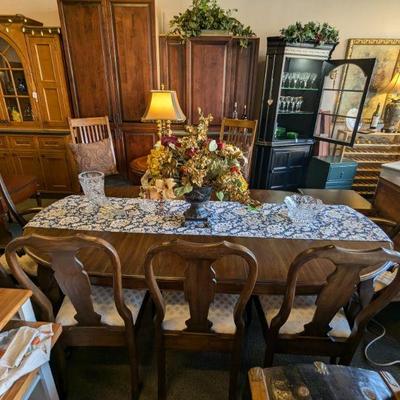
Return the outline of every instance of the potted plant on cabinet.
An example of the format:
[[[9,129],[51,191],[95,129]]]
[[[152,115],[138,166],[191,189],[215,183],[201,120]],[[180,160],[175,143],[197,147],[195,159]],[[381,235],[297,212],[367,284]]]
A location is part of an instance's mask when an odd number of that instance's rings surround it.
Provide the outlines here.
[[[247,47],[249,37],[256,36],[249,26],[247,27],[231,15],[238,9],[232,9],[224,10],[218,5],[216,0],[193,0],[192,5],[184,12],[174,16],[170,22],[171,31],[168,34],[180,36],[184,40],[206,34],[219,35],[233,35],[241,38],[240,43],[242,47]]]

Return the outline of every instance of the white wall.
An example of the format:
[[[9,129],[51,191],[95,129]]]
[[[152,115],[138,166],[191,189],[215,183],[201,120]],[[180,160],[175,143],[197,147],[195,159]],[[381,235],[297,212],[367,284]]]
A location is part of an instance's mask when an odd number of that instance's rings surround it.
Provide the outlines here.
[[[348,37],[349,38],[361,38],[365,37],[380,38],[400,38],[400,0],[219,0],[220,5],[224,8],[235,8],[239,10],[237,16],[244,23],[250,25],[257,35],[261,37],[261,58],[265,52],[265,37],[269,35],[278,35],[281,28],[298,20],[304,22],[311,20],[329,23],[339,28],[341,43],[337,48],[334,57],[344,57]],[[59,25],[59,21],[56,0],[0,0],[0,14],[11,14],[20,13],[43,22],[48,25]],[[159,25],[161,33],[168,26],[168,22],[171,17],[191,4],[191,0],[156,0]]]

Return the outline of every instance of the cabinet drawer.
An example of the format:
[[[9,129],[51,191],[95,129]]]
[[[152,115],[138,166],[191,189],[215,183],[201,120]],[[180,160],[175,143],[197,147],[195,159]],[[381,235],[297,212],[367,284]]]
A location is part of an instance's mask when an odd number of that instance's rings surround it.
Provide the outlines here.
[[[326,182],[325,190],[326,189],[346,189],[350,190],[352,187],[353,183],[353,179],[348,179],[350,180],[331,180]]]
[[[356,172],[356,165],[350,165],[346,166],[332,166],[330,169],[327,179],[328,181],[335,180],[349,180],[353,179]]]
[[[0,136],[0,148],[2,148],[3,149],[8,147],[7,137],[3,136]]]
[[[42,149],[46,149],[63,150],[65,146],[64,142],[64,138],[60,137],[38,137],[39,147]]]
[[[9,141],[10,147],[14,148],[27,149],[35,149],[35,138],[32,136],[9,136]]]

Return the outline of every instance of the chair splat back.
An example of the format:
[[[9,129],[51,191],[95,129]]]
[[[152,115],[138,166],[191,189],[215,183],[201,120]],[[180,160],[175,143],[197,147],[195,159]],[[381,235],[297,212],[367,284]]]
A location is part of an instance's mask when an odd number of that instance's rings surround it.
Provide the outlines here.
[[[84,144],[93,143],[111,137],[111,132],[108,117],[106,116],[104,117],[82,118],[69,119],[69,123],[71,132],[72,139],[74,143],[86,143]]]
[[[372,286],[373,279],[383,271],[400,262],[400,253],[382,248],[370,250],[355,250],[340,248],[333,245],[310,249],[298,255],[289,268],[286,292],[279,313],[271,320],[271,331],[277,334],[288,318],[292,308],[295,296],[297,278],[302,266],[312,260],[325,259],[334,264],[336,268],[329,276],[325,285],[317,296],[315,312],[312,321],[305,325],[302,335],[307,336],[319,336],[326,337],[331,329],[330,323],[336,314],[341,308],[346,306],[357,289],[361,279],[370,281]],[[369,319],[387,305],[390,300],[400,289],[400,274],[397,275],[393,282],[375,299],[368,303],[355,317],[353,325],[354,334],[367,323]],[[373,271],[363,276],[363,271],[370,267],[375,267]]]
[[[29,248],[30,252],[42,254],[50,261],[48,265],[52,268],[56,280],[64,294],[68,296],[76,311],[75,318],[79,325],[86,326],[102,326],[100,314],[95,313],[91,296],[91,286],[88,275],[78,257],[80,251],[88,248],[102,252],[110,260],[113,270],[115,303],[118,311],[125,323],[133,324],[132,315],[124,302],[122,292],[122,278],[120,261],[115,249],[107,242],[102,239],[79,234],[74,236],[62,237],[49,237],[34,235],[18,238],[9,243],[6,249],[6,258],[12,272],[19,283],[33,291],[33,298],[38,304],[49,321],[54,321],[54,317],[51,303],[43,293],[27,276],[19,264],[16,252],[22,248]]]
[[[244,120],[224,118],[221,125],[220,136],[220,140],[223,140],[227,143],[232,144],[241,149],[248,161],[248,163],[242,167],[244,177],[248,180],[250,176],[252,157],[256,135],[258,120]]]
[[[183,258],[186,262],[184,274],[184,290],[185,298],[189,305],[190,317],[186,322],[186,331],[202,333],[212,332],[212,324],[208,317],[209,308],[214,299],[217,281],[213,265],[219,259],[226,256],[238,256],[242,258],[248,268],[248,276],[235,308],[234,319],[238,329],[243,326],[242,314],[254,287],[257,277],[257,260],[251,251],[240,245],[224,242],[213,244],[205,244],[189,242],[181,240],[175,240],[152,248],[148,251],[145,261],[145,273],[148,286],[156,305],[157,311],[156,322],[161,325],[165,314],[165,306],[162,295],[155,278],[153,263],[153,259],[161,253],[168,253]]]

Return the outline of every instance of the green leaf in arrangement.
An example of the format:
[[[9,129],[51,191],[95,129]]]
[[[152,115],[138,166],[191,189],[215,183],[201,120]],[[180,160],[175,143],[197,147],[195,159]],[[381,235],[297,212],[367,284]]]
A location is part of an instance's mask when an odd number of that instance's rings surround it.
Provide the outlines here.
[[[185,194],[190,193],[193,189],[193,187],[189,184],[184,185],[186,186],[181,186],[174,189],[174,192],[177,197],[181,197]]]
[[[216,191],[216,196],[219,201],[223,201],[224,197],[224,193],[222,191],[218,191],[217,193]]]

